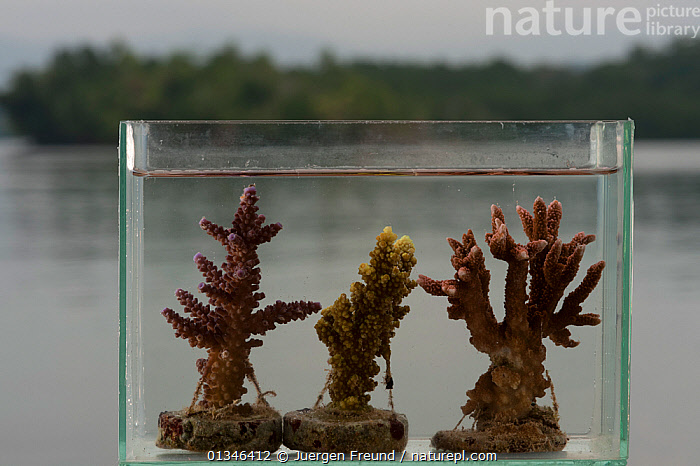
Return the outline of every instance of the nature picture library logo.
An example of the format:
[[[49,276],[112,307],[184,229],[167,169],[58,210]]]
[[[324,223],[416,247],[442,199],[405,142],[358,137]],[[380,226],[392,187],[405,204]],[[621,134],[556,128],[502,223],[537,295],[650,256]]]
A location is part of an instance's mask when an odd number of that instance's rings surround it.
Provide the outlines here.
[[[700,6],[677,6],[659,3],[645,8],[630,7],[616,8],[610,6],[606,7],[564,6],[559,2],[548,0],[540,8],[541,2],[535,2],[539,5],[517,8],[501,7],[486,7],[486,35],[498,35],[537,36],[544,35],[557,36],[561,35],[578,36],[604,35],[616,31],[628,36],[643,35],[653,36],[686,37],[694,39],[700,37]]]

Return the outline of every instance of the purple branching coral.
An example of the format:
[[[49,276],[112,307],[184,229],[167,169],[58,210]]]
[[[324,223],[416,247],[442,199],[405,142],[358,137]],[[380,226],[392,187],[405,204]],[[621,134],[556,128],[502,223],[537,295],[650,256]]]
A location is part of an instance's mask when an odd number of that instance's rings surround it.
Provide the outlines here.
[[[199,252],[194,257],[194,262],[206,281],[199,284],[199,291],[208,297],[208,304],[202,303],[189,292],[179,288],[175,294],[178,300],[190,317],[184,317],[168,307],[161,312],[175,330],[176,337],[187,339],[192,347],[207,348],[208,358],[199,359],[196,364],[202,378],[200,384],[203,391],[200,406],[204,408],[219,408],[239,401],[247,391],[243,385],[246,377],[257,385],[249,356],[251,348],[262,346],[262,341],[251,335],[263,335],[277,325],[303,318],[322,309],[320,303],[304,301],[286,302],[278,301],[258,311],[259,301],[265,298],[264,293],[258,291],[261,277],[257,252],[258,245],[268,242],[283,228],[280,223],[263,226],[265,216],[257,214],[258,207],[254,204],[259,200],[255,186],[251,185],[244,190],[231,228],[226,229],[203,218],[199,224],[205,232],[216,239],[226,248],[227,254],[225,261],[219,268]]]

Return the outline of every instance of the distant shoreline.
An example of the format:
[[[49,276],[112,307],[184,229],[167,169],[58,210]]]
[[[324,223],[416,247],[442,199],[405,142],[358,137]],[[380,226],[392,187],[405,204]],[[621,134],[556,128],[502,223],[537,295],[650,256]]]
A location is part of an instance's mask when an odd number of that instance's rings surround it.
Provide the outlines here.
[[[648,138],[700,138],[700,40],[680,41],[660,51],[637,48],[623,59],[581,69],[550,65],[523,67],[502,59],[472,65],[426,64],[390,61],[340,61],[330,54],[322,55],[318,64],[285,69],[265,55],[243,56],[233,47],[225,47],[205,57],[181,53],[157,57],[141,57],[120,43],[106,48],[87,46],[59,50],[44,69],[27,69],[16,73],[7,90],[0,93],[0,129],[28,135],[39,143],[108,143],[116,139],[117,121],[132,119],[339,120],[512,120],[635,119],[638,136]]]

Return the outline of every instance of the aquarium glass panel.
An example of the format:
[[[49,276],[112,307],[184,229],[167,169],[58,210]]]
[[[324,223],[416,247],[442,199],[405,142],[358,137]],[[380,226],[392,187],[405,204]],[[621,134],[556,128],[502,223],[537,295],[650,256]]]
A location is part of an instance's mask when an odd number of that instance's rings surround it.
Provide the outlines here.
[[[368,405],[407,416],[407,449],[396,452],[392,462],[427,460],[446,452],[433,446],[439,431],[458,432],[470,442],[493,422],[507,431],[530,421],[536,429],[551,419],[533,421],[532,416],[556,418],[563,443],[553,450],[497,453],[498,464],[626,464],[629,426],[629,326],[632,267],[632,121],[507,121],[485,122],[337,121],[125,121],[120,125],[120,306],[119,464],[206,464],[224,460],[226,452],[157,447],[160,413],[187,410],[209,398],[210,417],[215,418],[216,383],[201,373],[209,349],[247,325],[242,317],[234,330],[211,324],[176,290],[187,290],[206,307],[211,298],[199,284],[217,282],[203,275],[197,253],[232,275],[259,274],[259,290],[228,289],[228,293],[265,293],[251,299],[277,327],[253,336],[248,359],[256,377],[246,377],[240,405],[258,402],[256,382],[266,401],[281,414],[332,403],[326,386],[332,372],[328,347],[318,339],[316,327],[323,313],[344,293],[350,301],[353,282],[363,282],[360,273],[386,226],[399,238],[408,235],[415,248],[410,291],[400,304],[410,307],[390,341],[390,391],[387,386],[385,357],[377,355],[378,372]],[[275,234],[256,248],[259,264],[244,266],[228,256],[224,243],[248,232],[233,218],[248,195]],[[280,461],[307,457],[283,445],[276,451],[256,451],[254,458],[229,458]],[[321,304],[300,319],[297,314],[297,301]],[[228,230],[219,240],[209,232],[203,218]],[[295,318],[286,324],[274,308],[278,299]],[[183,323],[178,331],[164,309],[171,309]],[[366,344],[358,332],[357,347]],[[462,237],[471,229],[473,240]],[[511,435],[504,442],[518,444]]]

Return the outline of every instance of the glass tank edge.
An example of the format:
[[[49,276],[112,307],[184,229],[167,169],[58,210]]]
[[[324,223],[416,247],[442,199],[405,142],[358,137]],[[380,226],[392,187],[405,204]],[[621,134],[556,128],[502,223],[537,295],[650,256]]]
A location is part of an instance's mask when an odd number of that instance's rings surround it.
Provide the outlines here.
[[[119,418],[118,422],[119,440],[119,460],[126,458],[126,337],[126,248],[126,239],[127,235],[125,218],[127,210],[126,202],[127,192],[127,169],[125,157],[126,139],[126,125],[123,121],[120,125],[119,140],[119,217],[118,221],[119,239],[119,258],[118,262],[119,274],[119,328],[118,332],[119,350],[119,384],[118,388],[119,400]]]

